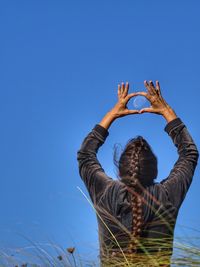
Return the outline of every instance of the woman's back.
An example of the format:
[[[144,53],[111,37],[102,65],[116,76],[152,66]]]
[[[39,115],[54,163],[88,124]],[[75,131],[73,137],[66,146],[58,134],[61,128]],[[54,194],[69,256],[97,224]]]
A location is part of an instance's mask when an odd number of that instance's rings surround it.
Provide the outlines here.
[[[114,180],[106,174],[97,158],[97,153],[99,148],[105,141],[109,133],[107,127],[102,125],[107,125],[108,117],[105,118],[105,123],[97,124],[85,138],[78,153],[79,169],[80,174],[87,188],[97,212],[97,216],[99,231],[100,253],[101,263],[105,266],[109,266],[106,261],[117,257],[126,259],[129,254],[135,264],[137,255],[145,255],[149,261],[152,254],[164,253],[167,258],[168,263],[173,251],[173,239],[174,229],[178,212],[189,188],[192,180],[197,163],[199,155],[197,148],[191,136],[182,120],[176,116],[172,117],[170,112],[170,117],[164,130],[171,137],[172,141],[176,147],[179,156],[169,175],[159,183],[154,182],[150,183],[150,177],[148,171],[143,178],[144,182],[146,177],[148,181],[148,186],[143,183],[142,190],[136,189],[134,182],[138,179],[134,172],[130,172],[130,178],[126,177],[127,172],[129,174],[129,168],[126,173],[123,167],[121,173],[126,179]],[[131,165],[127,157],[123,157],[121,163],[127,164],[128,167]],[[156,174],[156,168],[148,170],[153,174],[152,179]],[[135,161],[135,151],[130,159]],[[134,171],[140,166],[135,164]],[[143,166],[144,171],[148,164]],[[126,151],[125,155],[131,154]],[[133,209],[136,202],[138,205]],[[133,233],[140,233],[138,236]],[[145,266],[154,266],[145,264]]]
[[[160,183],[155,183],[154,185],[148,186],[142,194],[142,208],[143,220],[140,243],[143,243],[143,247],[138,247],[136,252],[150,252],[161,251],[161,247],[165,250],[172,250],[171,242],[173,238],[174,227],[178,211],[169,200],[165,191]],[[130,241],[131,232],[133,227],[132,223],[133,213],[131,202],[131,193],[128,191],[126,186],[121,182],[116,180],[111,183],[105,191],[98,203],[95,207],[103,220],[109,227],[109,231],[97,216],[99,223],[99,234],[103,240],[101,243],[109,247],[109,255],[114,251],[120,252],[119,248],[110,232],[116,237],[121,247],[123,247],[125,251]],[[158,239],[162,239],[159,244]],[[102,248],[103,252],[106,249]]]
[[[161,183],[155,183],[145,188],[141,195],[142,199],[142,206],[143,222],[141,236],[141,245],[138,246],[137,252],[151,252],[155,251],[168,250],[171,256],[172,250],[173,234],[176,220],[180,206],[190,186],[198,158],[198,151],[185,125],[180,118],[177,118],[166,125],[165,129],[178,149],[179,157],[168,177],[163,179]],[[80,165],[80,173],[87,187],[96,209],[99,215],[98,217],[100,248],[100,257],[110,256],[114,251],[121,253],[119,247],[127,248],[127,245],[130,241],[133,214],[131,204],[131,189],[121,182],[108,177],[97,160],[96,155],[98,148],[106,139],[108,133],[101,125],[96,125],[92,131],[87,137],[82,145],[82,149],[78,153],[78,157]],[[84,163],[84,162],[91,165],[90,169]],[[109,226],[109,230],[105,225]]]

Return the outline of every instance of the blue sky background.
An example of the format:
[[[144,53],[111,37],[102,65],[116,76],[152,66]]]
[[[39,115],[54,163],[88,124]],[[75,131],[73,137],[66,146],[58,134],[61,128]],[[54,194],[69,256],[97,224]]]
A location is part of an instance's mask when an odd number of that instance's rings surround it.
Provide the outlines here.
[[[0,122],[1,126],[0,137],[0,160],[1,164],[0,173],[1,184],[0,191],[0,207],[1,211],[0,230],[0,248],[17,248],[30,244],[22,235],[37,243],[45,244],[51,241],[64,247],[76,246],[80,254],[95,258],[98,252],[98,239],[96,215],[87,201],[77,188],[78,185],[86,194],[86,189],[79,176],[76,154],[84,138],[117,101],[117,83],[124,81],[130,81],[130,91],[146,91],[143,80],[159,80],[164,98],[186,125],[199,149],[200,128],[198,124],[200,88],[199,83],[200,56],[199,11],[200,5],[199,1],[145,1],[119,0],[101,1],[80,0],[66,1],[8,1],[0,1],[0,74]],[[156,114],[144,113],[146,114],[128,116],[115,121],[110,128],[108,138],[99,151],[98,157],[107,174],[115,178],[115,169],[113,163],[113,147],[115,143],[125,144],[128,139],[140,134],[148,140],[158,158],[158,182],[167,177],[173,165],[178,158],[177,151],[170,138],[164,130],[166,123],[164,118]],[[198,165],[193,182],[179,213],[175,235],[189,236],[196,234],[185,227],[200,228],[199,199],[200,178]]]

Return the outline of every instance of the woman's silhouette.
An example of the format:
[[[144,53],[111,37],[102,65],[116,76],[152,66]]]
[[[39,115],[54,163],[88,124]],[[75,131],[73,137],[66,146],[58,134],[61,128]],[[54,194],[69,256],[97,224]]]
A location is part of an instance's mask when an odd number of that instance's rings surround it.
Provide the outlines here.
[[[185,125],[163,98],[158,80],[155,87],[152,81],[148,82],[144,82],[147,92],[137,92],[128,94],[129,84],[124,85],[124,83],[118,86],[118,102],[92,130],[85,138],[77,154],[77,158],[79,163],[79,172],[87,188],[97,213],[98,226],[99,230],[100,256],[102,266],[124,266],[121,262],[130,263],[137,263],[142,259],[144,254],[147,262],[142,265],[133,265],[136,266],[170,266],[170,260],[173,250],[173,237],[174,229],[179,209],[184,199],[192,181],[199,155],[197,148]],[[129,140],[118,160],[114,152],[114,162],[118,168],[118,180],[114,180],[106,174],[96,156],[99,148],[103,144],[109,133],[108,129],[113,121],[118,118],[131,114],[141,114],[144,112],[149,112],[161,115],[166,119],[167,123],[164,129],[171,138],[176,147],[179,156],[168,177],[164,179],[159,183],[154,182],[157,176],[157,158],[149,144],[143,137],[139,135],[134,138]],[[137,95],[143,95],[150,101],[151,107],[140,110],[129,110],[127,107],[128,100]],[[152,255],[156,255],[157,261],[152,261]],[[162,261],[158,264],[159,255],[162,255]]]

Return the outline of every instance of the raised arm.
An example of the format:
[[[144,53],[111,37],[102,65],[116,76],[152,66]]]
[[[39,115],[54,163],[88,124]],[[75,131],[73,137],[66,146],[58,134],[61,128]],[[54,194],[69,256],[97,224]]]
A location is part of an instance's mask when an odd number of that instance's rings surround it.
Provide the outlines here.
[[[100,198],[104,192],[107,186],[113,182],[111,178],[107,176],[105,172],[97,158],[97,153],[100,146],[104,143],[106,139],[109,134],[108,129],[114,120],[120,117],[131,114],[139,113],[139,110],[128,110],[126,105],[130,98],[138,94],[136,93],[128,94],[129,86],[127,82],[126,86],[122,82],[122,86],[118,86],[118,101],[114,107],[104,116],[100,123],[95,125],[91,132],[87,135],[82,143],[81,147],[77,153],[77,158],[79,165],[79,171],[80,175],[86,186],[91,198],[94,203],[97,203]]]
[[[178,159],[174,165],[168,177],[161,182],[166,191],[168,195],[169,199],[176,208],[179,209],[183,201],[190,186],[198,160],[199,154],[196,146],[190,134],[187,129],[186,125],[184,124],[180,118],[176,118],[167,124],[164,130],[166,131],[171,138],[174,144],[177,148],[178,155],[179,155]]]
[[[103,193],[107,185],[112,182],[111,178],[107,176],[97,158],[97,153],[100,146],[104,143],[106,139],[109,134],[108,130],[97,124],[92,130],[85,138],[82,144],[80,149],[77,153],[77,158],[79,165],[79,172],[81,177],[85,184],[88,191],[93,202],[94,203],[98,202],[99,198]]]
[[[167,123],[165,130],[172,139],[173,142],[177,148],[179,157],[169,175],[169,176],[160,183],[164,188],[168,195],[169,199],[177,209],[180,207],[190,186],[194,173],[197,163],[199,155],[197,148],[184,123],[177,116],[173,110],[166,102],[163,98],[161,94],[160,87],[158,81],[156,83],[156,89],[151,80],[149,84],[145,80],[145,85],[149,93],[141,92],[141,95],[144,95],[151,103],[150,108],[145,108],[140,111],[140,113],[146,112],[150,112],[155,113],[161,115],[166,119]]]

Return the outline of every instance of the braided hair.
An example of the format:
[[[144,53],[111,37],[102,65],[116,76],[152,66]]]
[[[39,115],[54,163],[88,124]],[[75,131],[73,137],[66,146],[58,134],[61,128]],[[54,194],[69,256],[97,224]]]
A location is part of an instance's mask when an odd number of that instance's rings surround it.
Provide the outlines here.
[[[130,193],[131,198],[130,203],[131,204],[133,217],[132,218],[132,226],[131,239],[128,248],[128,253],[137,252],[137,246],[142,230],[142,226],[144,221],[142,211],[142,199],[141,195],[145,187],[151,185],[157,176],[157,158],[153,152],[149,144],[142,136],[139,135],[129,140],[120,156],[119,160],[117,160],[117,153],[115,148],[114,155],[114,162],[118,169],[119,177],[121,181],[125,184],[127,189]]]

